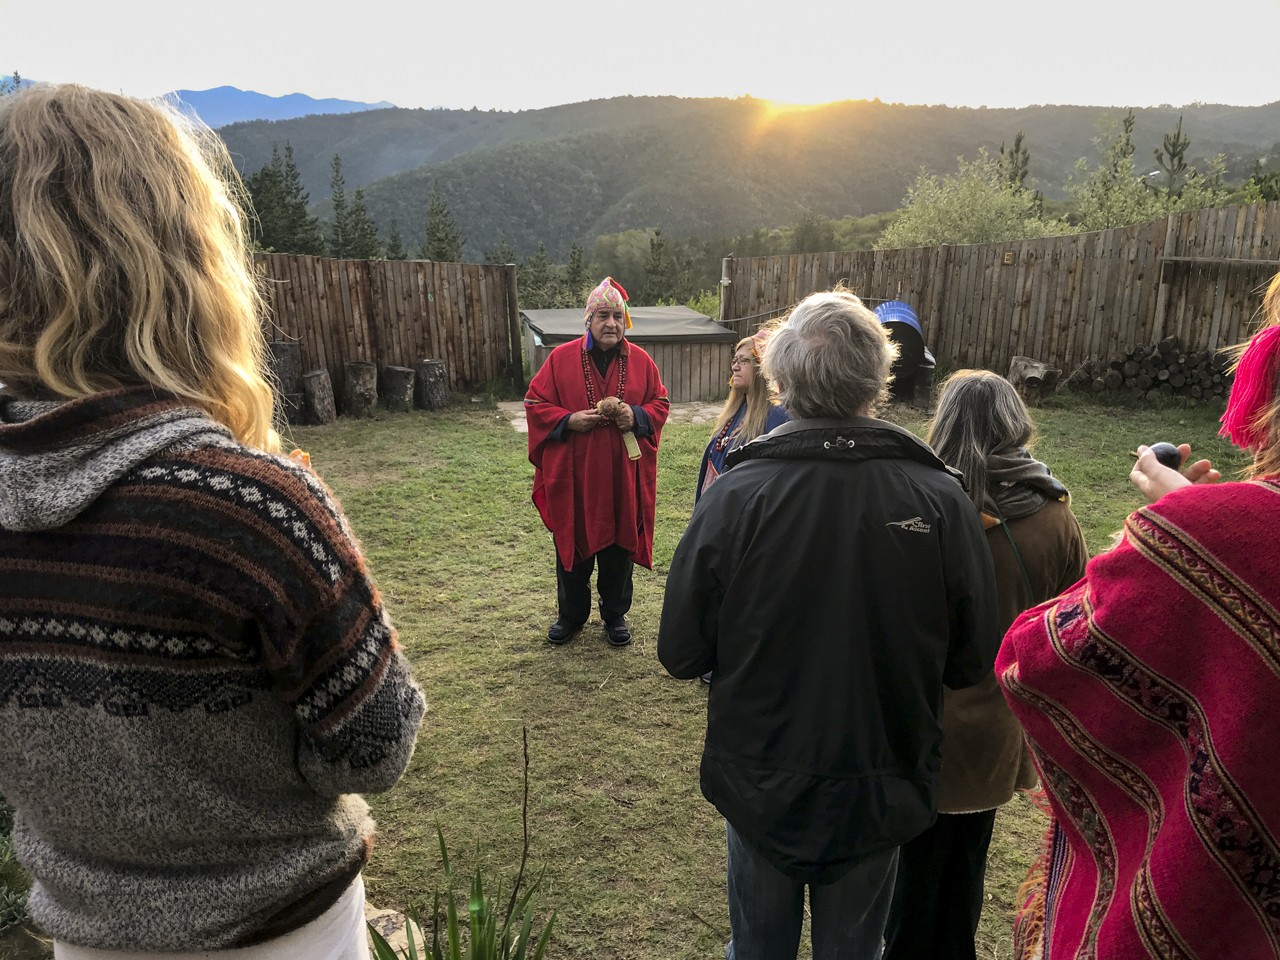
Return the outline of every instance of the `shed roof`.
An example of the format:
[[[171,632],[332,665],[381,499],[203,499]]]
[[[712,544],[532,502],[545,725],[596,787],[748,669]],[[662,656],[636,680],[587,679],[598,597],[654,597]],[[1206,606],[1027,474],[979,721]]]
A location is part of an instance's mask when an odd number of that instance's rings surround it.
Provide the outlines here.
[[[634,307],[630,309],[633,326],[626,336],[638,342],[666,342],[681,341],[704,342],[736,342],[736,334],[708,317],[684,306],[665,306],[661,307]],[[584,331],[584,314],[581,308],[565,309],[533,309],[520,311],[523,321],[539,338],[544,345],[563,343],[582,335]]]

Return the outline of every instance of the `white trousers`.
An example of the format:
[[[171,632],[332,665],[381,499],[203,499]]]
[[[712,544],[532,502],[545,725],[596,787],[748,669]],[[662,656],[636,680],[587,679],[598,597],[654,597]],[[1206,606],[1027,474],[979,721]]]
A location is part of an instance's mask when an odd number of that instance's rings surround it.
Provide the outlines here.
[[[362,878],[358,876],[339,900],[319,917],[302,927],[283,936],[252,947],[198,952],[153,952],[102,950],[58,942],[54,943],[54,960],[368,960],[369,955],[364,913],[365,896]]]

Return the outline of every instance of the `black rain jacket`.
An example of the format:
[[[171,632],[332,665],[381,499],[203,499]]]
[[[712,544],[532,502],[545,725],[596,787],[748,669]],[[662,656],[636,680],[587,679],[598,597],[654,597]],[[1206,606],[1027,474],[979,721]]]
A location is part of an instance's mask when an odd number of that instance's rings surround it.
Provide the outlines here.
[[[714,669],[701,771],[701,790],[746,841],[786,874],[804,882],[831,883],[861,858],[909,840],[932,824],[940,763],[942,687],[962,688],[989,675],[1000,639],[992,562],[979,517],[956,475],[916,436],[884,421],[855,417],[849,421],[799,420],[781,426],[730,454],[730,469],[702,496],[670,566],[658,643],[658,657],[673,677],[690,679]]]

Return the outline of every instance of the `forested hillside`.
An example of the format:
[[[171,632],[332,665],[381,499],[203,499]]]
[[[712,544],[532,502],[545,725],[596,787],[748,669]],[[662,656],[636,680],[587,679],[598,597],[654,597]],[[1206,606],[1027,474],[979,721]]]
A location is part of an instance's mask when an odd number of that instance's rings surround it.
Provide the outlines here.
[[[723,235],[815,217],[837,218],[896,209],[920,168],[943,173],[984,146],[994,152],[1021,131],[1030,150],[1029,185],[1051,199],[1062,196],[1077,159],[1091,154],[1100,119],[1125,112],[1092,107],[1039,106],[1014,110],[911,106],[855,101],[781,112],[765,101],[626,97],[516,113],[432,110],[395,110],[234,125],[220,130],[246,173],[268,163],[273,145],[291,144],[302,181],[317,213],[326,218],[331,161],[341,155],[347,190],[362,186],[370,215],[383,230],[394,221],[410,247],[422,241],[429,193],[436,185],[466,238],[465,255],[475,259],[505,240],[523,258],[543,242],[554,259],[563,260],[571,243],[623,230],[659,227],[672,236]],[[1226,153],[1228,180],[1243,181],[1258,158],[1271,154],[1280,138],[1280,104],[1254,108],[1203,105],[1136,110],[1135,163],[1143,166],[1180,116],[1191,143],[1189,161]]]

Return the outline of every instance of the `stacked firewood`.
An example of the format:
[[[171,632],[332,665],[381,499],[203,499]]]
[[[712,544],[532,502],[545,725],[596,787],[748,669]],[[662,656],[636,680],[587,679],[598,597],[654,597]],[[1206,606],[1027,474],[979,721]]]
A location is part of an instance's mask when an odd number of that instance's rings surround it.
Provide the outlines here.
[[[1066,381],[1069,388],[1076,391],[1092,391],[1098,393],[1127,393],[1144,397],[1182,397],[1201,402],[1225,401],[1230,387],[1229,358],[1222,353],[1206,350],[1186,351],[1177,337],[1168,337],[1156,344],[1139,346],[1109,361],[1089,360],[1076,369]]]

